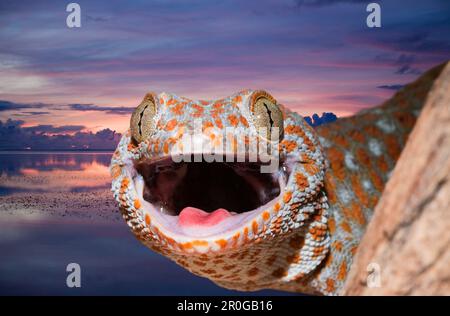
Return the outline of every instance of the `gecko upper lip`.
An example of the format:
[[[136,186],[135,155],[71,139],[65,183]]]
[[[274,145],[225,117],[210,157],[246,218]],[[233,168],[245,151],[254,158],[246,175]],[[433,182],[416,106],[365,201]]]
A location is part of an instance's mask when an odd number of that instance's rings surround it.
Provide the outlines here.
[[[197,208],[207,212],[212,212],[218,209],[225,209],[233,213],[242,213],[256,209],[277,197],[280,193],[280,187],[277,173],[261,173],[260,168],[261,164],[257,162],[184,162],[176,163],[169,157],[153,161],[149,160],[141,160],[135,163],[136,170],[142,177],[145,184],[143,192],[143,198],[166,214],[177,216],[184,209],[188,207]]]

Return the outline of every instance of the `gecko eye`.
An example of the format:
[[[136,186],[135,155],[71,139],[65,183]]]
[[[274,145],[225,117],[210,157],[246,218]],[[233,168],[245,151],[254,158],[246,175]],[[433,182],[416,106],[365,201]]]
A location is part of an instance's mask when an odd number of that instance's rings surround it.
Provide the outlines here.
[[[283,116],[281,110],[277,104],[276,100],[274,98],[264,91],[257,91],[252,95],[250,106],[250,110],[253,115],[253,121],[257,130],[258,134],[264,138],[264,139],[272,141],[277,139],[272,134],[277,128],[279,133],[278,141],[282,141],[284,129],[283,122]]]
[[[138,143],[139,143],[145,140],[154,132],[156,125],[155,117],[156,113],[156,106],[154,94],[148,93],[134,111],[131,117],[130,124],[130,128],[133,139]]]

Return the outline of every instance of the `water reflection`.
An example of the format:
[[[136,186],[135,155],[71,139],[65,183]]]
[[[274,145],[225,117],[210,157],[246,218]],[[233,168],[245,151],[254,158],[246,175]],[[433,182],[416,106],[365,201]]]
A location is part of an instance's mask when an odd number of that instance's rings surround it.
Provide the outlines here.
[[[52,153],[12,152],[7,153],[0,153],[0,194],[3,195],[18,192],[78,192],[87,190],[108,188],[110,181],[108,168],[112,153]]]
[[[126,295],[130,294],[149,295],[224,295],[241,293],[227,290],[215,285],[210,281],[193,275],[162,256],[152,252],[135,239],[124,222],[111,220],[113,216],[99,217],[92,216],[90,220],[82,220],[73,214],[84,212],[101,213],[103,208],[108,212],[119,212],[109,191],[110,181],[108,170],[111,153],[0,153],[0,195],[9,195],[0,197],[8,202],[10,212],[0,208],[0,259],[0,295],[80,295]],[[72,262],[80,263],[82,271],[82,287],[73,289],[66,286],[66,265]],[[58,216],[59,209],[67,210],[64,217]],[[275,294],[275,291],[263,291],[255,294]],[[79,191],[89,191],[78,195]],[[57,192],[41,194],[39,192]]]
[[[0,175],[21,175],[23,169],[28,170],[42,171],[63,170],[68,171],[81,170],[85,169],[88,165],[95,163],[103,166],[108,167],[110,162],[112,153],[108,152],[93,153],[87,152],[66,152],[62,153],[54,152],[0,152]]]
[[[211,281],[195,276],[164,257],[150,251],[135,239],[123,222],[96,224],[65,219],[57,222],[28,221],[16,222],[0,222],[0,252],[5,254],[0,261],[0,295],[197,295],[223,295],[240,294],[240,292],[226,290],[215,285]],[[73,261],[81,265],[81,288],[67,288],[66,283],[66,266]],[[244,293],[254,295],[267,295],[281,293],[274,291],[263,291],[255,293]]]

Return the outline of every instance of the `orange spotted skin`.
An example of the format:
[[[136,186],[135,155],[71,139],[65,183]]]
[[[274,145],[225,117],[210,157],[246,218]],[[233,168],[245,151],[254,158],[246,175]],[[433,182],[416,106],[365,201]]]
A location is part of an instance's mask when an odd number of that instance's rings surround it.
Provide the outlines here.
[[[423,105],[428,91],[442,68],[436,68],[423,75],[419,80],[407,86],[383,105],[317,128],[313,131],[299,115],[283,107],[284,119],[284,138],[280,145],[281,158],[294,160],[295,164],[284,189],[272,204],[236,230],[208,238],[192,238],[180,237],[158,223],[158,219],[149,211],[137,192],[136,177],[133,161],[146,157],[154,159],[168,155],[189,127],[191,119],[203,118],[202,133],[213,143],[218,141],[217,132],[227,127],[236,127],[240,131],[253,130],[253,122],[246,110],[256,94],[265,92],[245,90],[227,98],[211,102],[190,100],[165,94],[155,96],[159,106],[164,109],[159,119],[155,135],[140,144],[133,144],[129,132],[124,135],[111,161],[112,190],[125,220],[137,238],[149,248],[169,258],[193,273],[207,278],[221,286],[232,289],[251,291],[267,288],[313,294],[335,295],[340,293],[352,264],[352,260],[386,182],[405,144]]]
[[[336,290],[342,287],[351,264],[351,259],[356,251],[366,226],[372,217],[373,211],[383,191],[384,186],[398,159],[425,101],[427,93],[442,69],[442,66],[432,69],[416,81],[402,89],[392,98],[380,106],[359,113],[351,117],[343,118],[333,123],[319,126],[316,130],[326,155],[329,165],[325,179],[325,187],[330,205],[328,226],[331,236],[331,249],[329,254],[315,276],[316,280],[332,289]]]

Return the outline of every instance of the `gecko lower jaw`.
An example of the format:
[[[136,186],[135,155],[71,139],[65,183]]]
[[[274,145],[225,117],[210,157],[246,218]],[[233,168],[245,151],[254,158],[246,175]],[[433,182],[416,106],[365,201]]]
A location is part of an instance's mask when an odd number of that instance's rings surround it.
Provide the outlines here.
[[[193,237],[202,237],[214,235],[234,229],[251,219],[275,202],[284,188],[288,175],[283,166],[273,173],[261,173],[261,163],[255,162],[226,162],[225,156],[222,162],[184,162],[176,163],[169,157],[156,160],[141,160],[136,162],[134,166],[137,173],[135,184],[138,195],[143,201],[144,210],[149,213],[161,226],[173,233]]]

